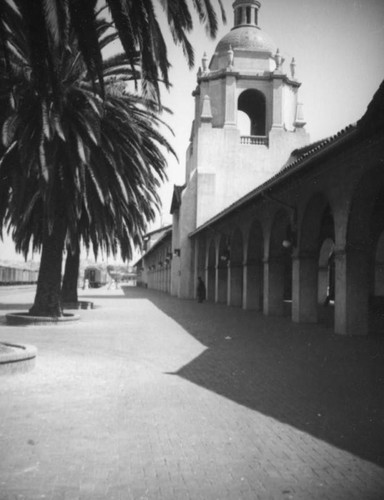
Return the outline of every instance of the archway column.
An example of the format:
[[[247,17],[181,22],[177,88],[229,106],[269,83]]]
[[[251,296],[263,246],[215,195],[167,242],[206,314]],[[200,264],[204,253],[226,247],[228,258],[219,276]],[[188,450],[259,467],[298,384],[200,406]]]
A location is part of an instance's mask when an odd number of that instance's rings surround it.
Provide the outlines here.
[[[244,266],[243,271],[244,278],[243,279],[244,296],[243,307],[245,309],[262,310],[263,284],[263,263],[261,262],[249,264]]]
[[[228,304],[228,267],[219,267],[218,265],[216,273],[216,282],[217,286],[216,293],[216,302],[221,303]]]
[[[302,323],[316,323],[318,319],[318,282],[317,278],[318,272],[318,261],[317,256],[312,253],[307,253],[298,255],[293,257],[292,294],[292,321]]]
[[[217,303],[219,302],[219,268],[217,264],[215,267],[215,285],[214,298],[214,302]]]
[[[229,296],[228,305],[238,307],[242,307],[243,303],[243,264],[238,264],[229,268],[228,283],[229,281]]]
[[[278,257],[274,258],[270,258],[264,261],[264,299],[263,310],[265,315],[284,316],[284,259]]]
[[[355,246],[335,251],[335,333],[353,335],[367,335],[369,328],[368,279],[368,261],[366,251],[363,247],[359,247]]]
[[[210,267],[208,266],[205,271],[206,296],[207,300],[211,301],[216,302],[217,276],[217,272],[215,267]]]

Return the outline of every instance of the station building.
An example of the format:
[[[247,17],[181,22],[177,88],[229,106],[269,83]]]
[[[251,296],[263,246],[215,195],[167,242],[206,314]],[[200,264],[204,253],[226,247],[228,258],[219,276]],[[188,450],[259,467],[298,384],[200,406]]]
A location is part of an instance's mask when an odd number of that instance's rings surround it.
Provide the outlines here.
[[[293,321],[315,323],[322,320],[326,307],[336,333],[365,335],[383,330],[382,312],[384,301],[384,85],[380,87],[362,119],[330,138],[311,144],[306,130],[294,60],[285,62],[273,42],[258,26],[260,2],[256,0],[235,0],[234,5],[234,28],[220,40],[210,61],[204,56],[197,77],[197,86],[194,92],[195,114],[186,156],[186,178],[184,186],[175,186],[171,207],[173,224],[148,235],[147,249],[136,265],[140,284],[170,293],[180,298],[195,298],[197,276],[204,278],[207,290],[207,300],[245,309],[255,309],[266,315],[289,315]]]

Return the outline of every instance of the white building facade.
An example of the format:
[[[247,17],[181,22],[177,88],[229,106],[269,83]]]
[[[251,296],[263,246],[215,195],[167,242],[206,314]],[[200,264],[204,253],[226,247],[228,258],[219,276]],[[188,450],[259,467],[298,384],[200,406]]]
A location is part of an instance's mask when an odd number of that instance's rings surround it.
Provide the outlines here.
[[[291,152],[309,143],[309,137],[305,130],[301,104],[298,95],[300,85],[295,76],[295,61],[286,65],[274,43],[259,27],[258,22],[260,3],[256,0],[236,0],[233,5],[234,11],[234,28],[220,40],[208,66],[208,57],[204,55],[197,77],[197,87],[193,94],[195,101],[195,116],[192,126],[190,142],[186,156],[186,184],[172,204],[173,224],[173,248],[178,250],[178,263],[174,261],[171,280],[171,293],[181,298],[193,298],[195,284],[194,269],[194,251],[189,234],[221,211],[278,172],[288,160]]]

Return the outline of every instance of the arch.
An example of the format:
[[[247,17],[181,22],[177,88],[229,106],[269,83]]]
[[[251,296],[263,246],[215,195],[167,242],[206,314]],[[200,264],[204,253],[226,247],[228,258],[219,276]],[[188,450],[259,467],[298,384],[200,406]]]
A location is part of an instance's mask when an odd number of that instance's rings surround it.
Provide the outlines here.
[[[326,196],[322,193],[315,193],[308,202],[305,208],[300,229],[299,247],[301,253],[308,252],[317,254],[323,241],[328,238],[334,240],[335,236],[333,213],[329,202]]]
[[[351,206],[348,220],[346,240],[347,245],[361,248],[366,247],[367,249],[367,244],[371,237],[373,218],[373,211],[381,211],[379,202],[384,188],[384,173],[382,168],[378,167],[370,170],[358,180],[351,202]]]
[[[255,89],[247,89],[241,93],[238,99],[238,111],[242,111],[249,117],[250,123],[249,131],[247,135],[262,136],[266,136],[266,100],[263,93]]]
[[[328,236],[322,243],[319,251],[318,266],[318,304],[325,304],[334,299],[335,271],[334,250],[334,240]]]
[[[283,242],[292,231],[292,226],[289,213],[284,208],[276,212],[272,222],[269,244],[269,249],[268,258],[265,269],[265,285],[264,312],[268,315],[277,315],[281,316],[290,314],[291,307],[292,283],[292,264],[291,249],[283,247]]]
[[[230,255],[230,248],[229,239],[226,235],[222,234],[220,237],[219,248],[219,254],[217,270],[217,302],[222,303],[227,303],[228,291],[228,267]]]
[[[216,246],[215,241],[216,240],[212,239],[209,244],[208,251],[207,272],[206,276],[207,284],[206,282],[207,294],[207,300],[211,301],[215,301],[216,293],[215,294],[216,284]]]
[[[368,333],[382,334],[384,330],[384,187],[382,186],[380,191],[377,193],[372,213],[370,225],[370,237],[369,241],[371,246],[371,250],[368,254],[369,278],[368,290],[369,296],[368,323]]]
[[[292,317],[295,322],[317,322],[319,319],[329,325],[333,323],[333,310],[319,309],[319,305],[329,305],[330,299],[334,300],[334,265],[333,252],[335,237],[335,226],[333,213],[327,197],[323,193],[319,192],[312,195],[305,207],[301,223],[298,253],[298,257],[294,264],[293,281],[293,304]]]
[[[243,237],[241,232],[237,227],[231,236],[230,253],[230,286],[229,305],[240,307],[243,305],[243,268],[244,252]]]
[[[381,233],[384,229],[384,173],[381,167],[378,165],[367,170],[357,183],[351,202],[346,233],[346,242],[345,249],[336,260],[336,281],[337,281],[335,302],[336,306],[335,317],[335,329],[337,333],[357,334],[361,335],[376,331],[378,318],[377,302],[375,288],[376,264],[376,256],[380,248]],[[338,301],[342,307],[337,308]]]
[[[262,226],[258,220],[254,220],[251,225],[248,236],[247,255],[246,267],[245,308],[250,309],[261,310],[263,305],[263,292],[264,278],[263,265],[264,243]]]

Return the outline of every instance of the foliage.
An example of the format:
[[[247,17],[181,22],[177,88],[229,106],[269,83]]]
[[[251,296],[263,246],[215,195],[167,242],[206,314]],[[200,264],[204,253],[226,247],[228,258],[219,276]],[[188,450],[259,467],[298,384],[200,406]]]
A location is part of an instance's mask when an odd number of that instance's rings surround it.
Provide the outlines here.
[[[117,253],[119,242],[123,258],[130,258],[133,238],[135,244],[139,244],[147,221],[154,218],[159,199],[156,191],[160,181],[165,178],[166,161],[160,146],[171,152],[173,150],[157,128],[162,122],[156,112],[148,107],[151,103],[134,94],[125,92],[121,84],[132,79],[132,74],[121,54],[105,62],[106,83],[104,97],[92,90],[86,67],[73,38],[70,51],[57,52],[57,92],[42,96],[36,89],[31,76],[28,46],[20,33],[12,39],[14,51],[9,63],[12,72],[4,71],[0,78],[2,85],[0,100],[4,108],[8,106],[9,112],[2,126],[2,140],[5,150],[0,164],[2,205],[0,209],[0,219],[8,222],[19,250],[27,254],[32,237],[35,251],[42,245],[43,220],[52,228],[58,199],[66,200],[62,211],[67,224],[69,243],[76,241],[81,234],[88,248],[91,244],[96,255],[101,244],[108,253]],[[102,36],[109,26],[105,23],[99,23],[99,32]],[[7,102],[12,96],[12,106]],[[57,93],[62,97],[58,101]]]
[[[141,69],[140,79],[144,93],[159,102],[159,81],[163,81],[168,88],[170,84],[168,72],[170,65],[163,33],[156,14],[156,5],[164,11],[174,42],[181,46],[191,68],[194,63],[194,52],[187,35],[193,30],[193,20],[187,0],[111,0],[0,0],[0,42],[8,58],[9,54],[5,41],[8,35],[10,11],[14,9],[10,6],[15,5],[24,22],[23,30],[29,46],[34,75],[42,92],[48,88],[56,88],[58,84],[55,51],[58,45],[71,51],[70,37],[73,30],[78,41],[79,48],[94,84],[99,86],[102,96],[104,83],[102,52],[98,37],[97,13],[103,12],[107,14],[124,50],[133,75],[138,64]],[[210,0],[192,0],[192,5],[200,21],[205,24],[207,32],[211,37],[215,37],[218,27],[217,15]],[[225,22],[225,13],[221,0],[217,0],[222,18]]]

